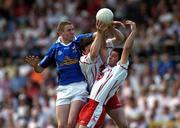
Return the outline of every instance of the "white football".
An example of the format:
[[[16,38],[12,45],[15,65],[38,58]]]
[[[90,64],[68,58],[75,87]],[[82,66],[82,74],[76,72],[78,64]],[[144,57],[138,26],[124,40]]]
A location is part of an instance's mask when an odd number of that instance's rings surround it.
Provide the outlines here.
[[[114,14],[113,16],[113,12],[109,9],[107,8],[103,8],[99,10],[96,15],[96,20],[99,20],[106,24],[111,24],[113,20]]]

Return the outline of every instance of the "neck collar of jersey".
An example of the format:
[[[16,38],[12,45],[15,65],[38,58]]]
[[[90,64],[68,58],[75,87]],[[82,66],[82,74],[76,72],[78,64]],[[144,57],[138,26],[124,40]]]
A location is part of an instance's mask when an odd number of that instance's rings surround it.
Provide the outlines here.
[[[57,40],[56,43],[59,43],[64,46],[69,46],[72,42],[77,39],[76,36],[74,36],[73,41],[69,42],[68,44],[63,43],[60,38],[59,36]]]

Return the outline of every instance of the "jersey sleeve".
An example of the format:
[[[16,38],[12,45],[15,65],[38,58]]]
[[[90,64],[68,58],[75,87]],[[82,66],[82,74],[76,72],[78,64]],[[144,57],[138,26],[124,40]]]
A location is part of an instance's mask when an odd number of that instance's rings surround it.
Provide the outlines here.
[[[113,48],[114,46],[112,40],[113,39],[107,39],[106,42],[106,47],[109,48]]]
[[[81,56],[79,63],[81,68],[81,70],[83,74],[84,75],[87,82],[89,86],[89,90],[91,90],[93,84],[96,78],[97,74],[99,71],[100,64],[101,66],[103,62],[102,61],[100,58],[100,57],[99,55],[95,61],[93,61],[91,60],[90,55],[90,54],[87,55],[85,55]]]
[[[125,69],[128,69],[129,64],[129,60],[125,63],[127,64],[123,64],[119,63],[119,65]]]
[[[93,33],[87,33],[85,34],[80,34],[76,36],[76,42],[79,43],[81,42],[81,39],[86,38],[92,38],[93,37]]]
[[[86,54],[88,55],[84,55],[80,57],[80,61],[79,61],[81,65],[88,65],[95,64],[95,61],[92,61],[90,57],[90,54]]]
[[[56,48],[56,44],[53,44],[49,49],[45,56],[44,57],[40,62],[39,64],[42,68],[46,68],[47,67],[53,62],[54,62],[55,52]]]

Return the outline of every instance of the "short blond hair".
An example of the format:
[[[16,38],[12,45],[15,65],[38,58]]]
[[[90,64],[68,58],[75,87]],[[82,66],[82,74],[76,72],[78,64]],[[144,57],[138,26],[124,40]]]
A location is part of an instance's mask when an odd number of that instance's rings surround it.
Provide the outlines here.
[[[57,32],[63,32],[64,31],[64,27],[67,25],[71,25],[73,23],[69,21],[63,21],[59,23],[57,27]]]

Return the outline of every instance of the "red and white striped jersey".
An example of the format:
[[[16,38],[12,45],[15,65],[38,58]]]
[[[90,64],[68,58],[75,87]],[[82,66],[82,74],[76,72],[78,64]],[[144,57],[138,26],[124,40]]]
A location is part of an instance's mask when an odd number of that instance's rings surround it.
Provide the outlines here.
[[[92,99],[98,102],[103,105],[105,105],[110,98],[112,97],[122,84],[122,83],[125,79],[126,78],[128,73],[127,70],[129,63],[128,61],[126,64],[119,64],[118,62],[116,66],[112,68],[113,67],[108,66],[103,70],[101,74],[102,76],[97,78],[100,78],[95,81],[90,94],[90,99]]]
[[[89,86],[89,89],[90,91],[93,85],[95,80],[96,80],[97,76],[98,72],[99,74],[99,69],[100,67],[103,63],[99,55],[96,60],[93,62],[90,57],[90,54],[86,55],[83,55],[80,59],[80,64],[81,70],[84,75],[87,82]]]
[[[105,65],[104,64],[100,56],[99,56],[94,60],[96,61],[92,61],[90,57],[90,52],[89,54],[81,56],[79,63],[80,63],[81,70],[84,75],[87,82],[89,86],[89,90],[91,90],[94,83],[97,78],[98,73],[99,75],[100,69],[101,67]],[[113,46],[114,47],[111,39],[109,39],[106,41],[106,45],[108,49],[106,50],[108,50],[108,54],[110,54],[112,50]]]

